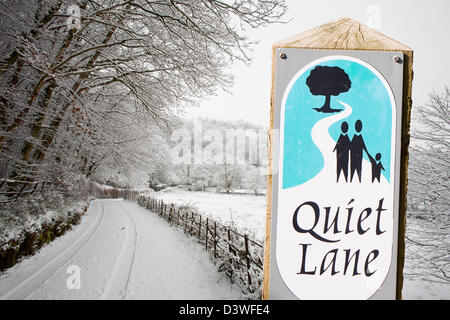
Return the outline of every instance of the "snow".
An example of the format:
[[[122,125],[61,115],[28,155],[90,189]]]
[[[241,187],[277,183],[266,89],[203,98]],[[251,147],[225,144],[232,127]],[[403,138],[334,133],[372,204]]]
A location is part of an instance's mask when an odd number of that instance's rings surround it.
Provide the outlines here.
[[[29,257],[0,275],[0,299],[196,299],[242,299],[242,292],[223,275],[219,273],[202,246],[173,226],[168,225],[166,221],[133,202],[113,200],[94,200],[79,225],[43,248],[34,257]],[[436,223],[408,217],[407,237],[424,245],[418,245],[406,240],[406,255],[403,294],[403,299],[450,299],[450,286],[433,264],[438,263],[448,276],[448,248],[437,245],[450,242],[448,230],[440,230]],[[154,193],[168,201],[196,204],[200,210],[213,214],[224,221],[231,221],[229,210],[233,212],[233,220],[239,228],[244,227],[255,230],[257,234],[264,235],[265,197],[250,195],[231,195],[208,192],[193,192],[174,189],[167,192]],[[66,284],[69,278],[68,267],[74,265],[81,268],[81,289],[69,290]],[[432,261],[426,264],[424,258]]]
[[[62,196],[56,192],[50,191],[29,197],[23,202],[14,202],[2,204],[0,215],[0,242],[4,248],[10,239],[19,239],[25,231],[30,232],[35,232],[42,228],[42,225],[66,217],[71,213],[82,212],[84,207],[88,204],[85,200],[75,201],[69,199],[65,201],[61,198]],[[56,205],[53,202],[61,202]],[[44,212],[44,214],[36,214],[40,212]]]
[[[227,225],[235,224],[241,230],[249,235],[262,242],[265,235],[265,225],[266,203],[265,196],[259,196],[247,194],[231,194],[212,192],[192,192],[173,188],[167,191],[162,191],[152,194],[151,196],[169,203],[173,203],[181,205],[187,205],[195,207],[200,212],[206,216],[211,216],[216,219]]]
[[[177,229],[172,227],[156,215],[140,207],[135,202],[111,200],[92,201],[87,213],[80,224],[42,249],[35,255],[24,260],[0,275],[0,299],[239,299],[243,297],[241,291],[224,276],[217,272],[217,268],[210,260],[207,253],[201,245],[190,239]],[[73,278],[71,266],[80,267],[80,289],[70,289],[68,284]]]
[[[233,213],[232,218],[238,228],[243,229],[253,230],[259,239],[265,234],[265,220],[266,204],[264,196],[246,195],[233,195],[211,192],[193,192],[172,188],[170,190],[153,193],[152,196],[171,203],[195,205],[202,213],[209,214],[230,224],[231,220],[229,209]],[[403,299],[441,299],[450,300],[450,284],[448,280],[439,279],[432,275],[437,273],[429,264],[424,264],[424,259],[429,259],[439,256],[435,247],[428,247],[425,252],[421,246],[417,246],[406,239],[406,254],[404,272]],[[437,231],[437,223],[424,223],[424,220],[407,217],[407,233],[412,239],[429,244],[429,238],[433,237],[433,244],[442,248],[442,243],[450,243],[448,229],[443,237]],[[444,248],[444,257],[440,260],[447,264],[447,276],[449,272],[448,248]],[[425,256],[421,258],[416,255],[421,254]]]

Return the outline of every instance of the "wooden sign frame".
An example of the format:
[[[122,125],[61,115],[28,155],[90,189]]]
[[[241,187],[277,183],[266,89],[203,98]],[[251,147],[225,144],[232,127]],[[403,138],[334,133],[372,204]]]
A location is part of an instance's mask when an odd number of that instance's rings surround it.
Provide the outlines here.
[[[412,102],[411,98],[413,73],[412,66],[413,50],[396,41],[349,18],[343,18],[315,28],[300,34],[273,44],[271,102],[268,159],[266,229],[264,260],[263,299],[269,299],[270,274],[271,260],[272,210],[273,180],[272,180],[274,135],[275,85],[276,63],[280,50],[284,48],[297,49],[353,50],[372,51],[395,51],[403,53],[403,83],[401,107],[401,129],[400,166],[398,216],[397,268],[396,289],[396,299],[401,299],[401,294],[403,283],[403,273],[405,246],[406,214],[406,204],[407,178],[410,117]]]

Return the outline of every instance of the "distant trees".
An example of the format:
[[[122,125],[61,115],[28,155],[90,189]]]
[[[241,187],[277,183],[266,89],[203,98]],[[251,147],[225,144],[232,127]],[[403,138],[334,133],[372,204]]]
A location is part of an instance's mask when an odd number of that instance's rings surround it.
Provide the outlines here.
[[[193,191],[200,191],[210,188],[229,193],[236,189],[247,189],[252,192],[260,194],[266,188],[267,130],[242,121],[229,122],[204,119],[199,119],[192,121],[187,121],[180,129],[186,142],[172,141],[172,150],[177,151],[172,154],[174,165],[170,171],[177,173],[176,180],[178,184],[188,184]],[[184,147],[183,152],[188,154],[179,155],[177,145]]]
[[[428,104],[420,106],[413,106],[411,128],[411,142],[409,150],[407,227],[405,237],[407,242],[405,258],[410,271],[416,267],[420,269],[419,273],[421,278],[449,285],[450,280],[448,270],[449,252],[448,248],[450,201],[450,95],[449,88],[445,87],[443,91],[430,93]],[[412,273],[405,272],[405,277],[416,278],[418,274],[415,269]]]
[[[436,215],[440,214],[447,217],[450,210],[450,95],[449,88],[447,86],[442,92],[433,92],[427,105],[414,108],[414,122],[412,127],[409,171],[408,194],[408,201],[411,212],[419,213],[424,217]]]
[[[351,87],[351,82],[346,72],[342,69],[338,67],[322,66],[316,66],[310,73],[306,81],[311,93],[314,95],[325,95],[325,104],[320,108],[314,108],[317,112],[329,113],[338,112],[343,109],[335,109],[330,107],[331,96],[336,96],[343,92],[347,92]]]
[[[0,55],[0,177],[28,181],[44,178],[51,180],[69,169],[90,177],[102,167],[132,166],[154,160],[162,151],[153,152],[150,146],[156,144],[158,128],[167,128],[175,121],[174,113],[196,99],[212,93],[219,87],[231,85],[231,78],[224,69],[231,60],[248,60],[247,51],[250,42],[238,32],[240,26],[256,27],[279,20],[286,10],[283,0],[251,0],[230,2],[194,0],[190,1],[104,0],[58,0],[18,1],[0,0],[0,35],[2,42]]]

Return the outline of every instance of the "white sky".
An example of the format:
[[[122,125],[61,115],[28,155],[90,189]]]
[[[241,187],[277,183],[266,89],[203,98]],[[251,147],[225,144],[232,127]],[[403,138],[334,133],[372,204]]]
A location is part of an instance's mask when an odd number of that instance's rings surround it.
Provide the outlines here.
[[[200,106],[189,109],[186,118],[203,117],[224,120],[231,120],[242,119],[258,125],[268,126],[269,120],[271,76],[271,47],[274,42],[342,17],[349,17],[369,26],[373,26],[370,21],[371,14],[369,7],[374,5],[379,8],[380,16],[378,31],[414,49],[413,66],[414,71],[413,90],[413,105],[422,105],[427,102],[429,93],[433,90],[442,91],[445,84],[450,85],[449,77],[450,67],[450,47],[449,43],[450,21],[449,17],[450,7],[450,0],[315,0],[311,1],[295,0],[287,0],[288,13],[284,20],[293,19],[289,23],[271,25],[262,29],[251,31],[249,35],[251,40],[260,40],[259,44],[255,46],[250,55],[253,60],[250,66],[239,64],[230,67],[235,78],[235,84],[230,90],[231,94],[219,91],[217,95],[203,101]]]

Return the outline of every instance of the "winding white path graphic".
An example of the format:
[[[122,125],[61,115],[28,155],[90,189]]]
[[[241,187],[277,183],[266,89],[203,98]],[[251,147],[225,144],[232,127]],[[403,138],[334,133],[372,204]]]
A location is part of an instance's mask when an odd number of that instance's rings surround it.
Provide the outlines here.
[[[344,106],[344,110],[340,112],[322,119],[317,122],[312,129],[311,134],[313,141],[319,148],[323,155],[331,153],[330,152],[331,149],[332,151],[336,142],[332,139],[330,135],[324,134],[324,132],[328,132],[328,129],[335,123],[350,116],[352,112],[352,108],[348,104],[338,101],[340,103]]]

